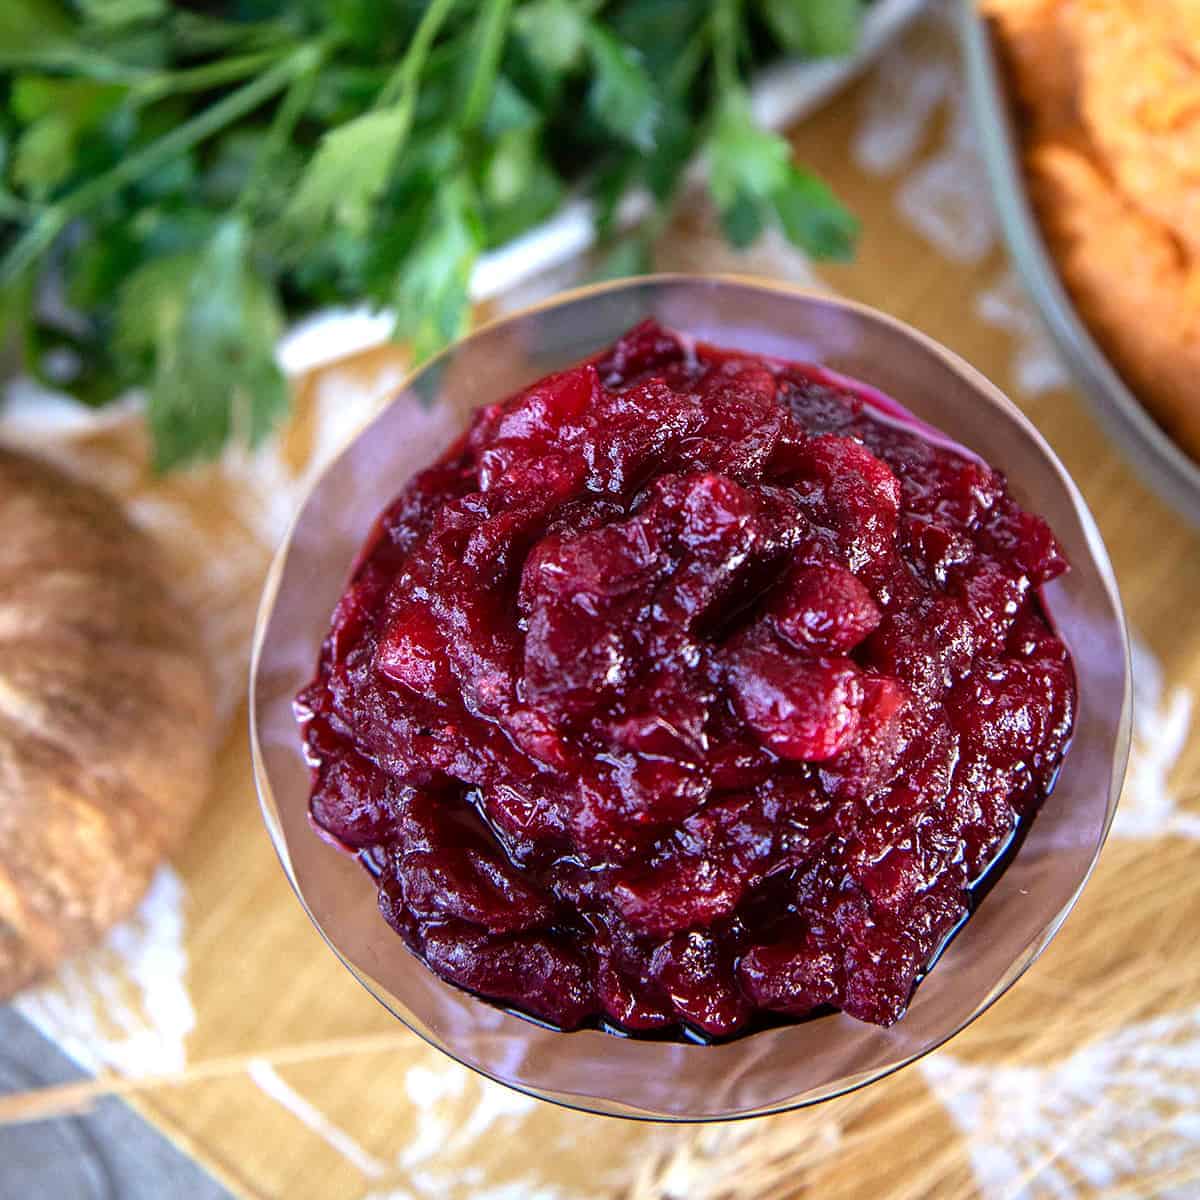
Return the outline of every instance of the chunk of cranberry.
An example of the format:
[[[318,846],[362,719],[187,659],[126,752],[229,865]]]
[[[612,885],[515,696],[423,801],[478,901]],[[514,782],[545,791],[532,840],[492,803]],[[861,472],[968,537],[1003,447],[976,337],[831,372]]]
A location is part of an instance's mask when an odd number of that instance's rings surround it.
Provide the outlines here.
[[[694,931],[676,934],[656,950],[649,963],[649,975],[668,996],[678,1017],[709,1035],[721,1037],[734,1033],[749,1017],[752,1011],[751,1002],[737,985],[731,954],[712,933]]]
[[[513,1004],[564,1029],[575,1029],[596,1012],[595,992],[588,967],[582,956],[546,935],[526,934],[498,937],[465,923],[452,921],[428,927],[423,938],[423,955],[432,969],[455,984],[489,998]]]
[[[677,1016],[667,994],[647,977],[648,956],[631,932],[614,916],[610,914],[596,919],[594,946],[596,957],[595,987],[597,998],[606,1018],[623,1029],[639,1032],[658,1030],[677,1023]]]
[[[857,731],[854,741],[822,765],[821,780],[826,793],[836,798],[870,796],[893,777],[899,768],[903,753],[919,729],[919,718],[914,714],[911,694],[898,680],[885,676],[867,674],[862,677],[863,700],[860,707]]]
[[[322,762],[316,772],[310,807],[311,816],[316,825],[346,847],[356,849],[381,843],[387,839],[395,819],[395,784],[371,762],[355,752],[350,751]]]
[[[862,700],[861,672],[846,658],[810,658],[782,648],[776,640],[755,637],[743,639],[731,648],[725,661],[731,698],[739,714],[769,749],[784,759],[815,762],[831,758],[852,739],[857,727]]]
[[[1009,498],[999,505],[985,532],[988,541],[995,550],[1010,558],[1027,577],[1033,586],[1039,586],[1062,574],[1068,565],[1047,524],[1041,517],[1018,508]]]
[[[844,654],[860,644],[880,623],[881,614],[870,592],[853,574],[841,567],[802,566],[790,574],[773,594],[769,609],[776,628],[794,646],[811,648],[815,653]]]
[[[735,908],[742,895],[742,881],[708,857],[677,857],[656,870],[624,875],[613,887],[613,898],[620,913],[639,932],[664,936],[679,928],[706,927]]]
[[[702,772],[686,764],[652,758],[639,759],[615,758],[591,778],[579,782],[569,831],[579,853],[592,863],[624,862],[650,846],[663,831],[696,809],[709,792],[710,784]]]
[[[842,962],[834,950],[815,937],[809,936],[772,943],[753,945],[738,963],[738,978],[741,988],[752,1002],[760,1008],[802,1016],[823,1006],[837,1004],[844,989]]]
[[[716,690],[689,672],[681,672],[664,667],[652,673],[631,691],[624,711],[608,724],[608,738],[615,747],[643,755],[664,758],[684,758],[697,761],[703,757],[707,743],[705,730],[711,707],[716,698]]]
[[[655,369],[662,369],[681,360],[684,355],[682,345],[676,335],[664,329],[651,319],[647,319],[627,332],[610,348],[598,357],[597,369],[608,388],[620,387],[642,374]]]
[[[435,700],[453,685],[443,638],[431,613],[423,606],[409,604],[404,606],[381,632],[375,651],[375,668],[390,680],[407,687],[418,695]]]
[[[930,581],[944,587],[953,569],[969,561],[975,551],[973,541],[952,523],[929,515],[909,513],[902,518],[900,529],[904,548],[911,562],[919,566]]]
[[[884,551],[894,535],[899,513],[901,492],[899,481],[887,463],[876,456],[855,438],[828,435],[809,439],[802,444],[798,465],[817,487],[813,494],[825,516],[843,533],[847,567],[857,571]]]
[[[875,918],[866,899],[844,901],[837,911],[836,922],[843,945],[843,967],[845,983],[840,1005],[848,1015],[870,1023],[887,1026],[898,1020],[907,1007],[918,974],[927,958],[924,948],[902,927],[898,927],[890,921]]]
[[[395,871],[405,905],[418,918],[428,921],[457,918],[497,934],[526,931],[549,923],[554,913],[545,898],[522,879],[511,865],[500,860],[498,856],[471,847],[441,846],[437,850],[412,852],[398,856]]]

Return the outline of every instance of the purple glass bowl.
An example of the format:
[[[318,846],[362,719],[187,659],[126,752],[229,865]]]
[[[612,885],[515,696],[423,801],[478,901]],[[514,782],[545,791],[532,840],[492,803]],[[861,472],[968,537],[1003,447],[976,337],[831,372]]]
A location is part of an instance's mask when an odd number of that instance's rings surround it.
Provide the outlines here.
[[[270,569],[258,618],[250,687],[252,749],[257,786],[266,824],[294,892],[329,945],[365,987],[413,1031],[460,1062],[501,1083],[539,1097],[597,1113],[660,1120],[712,1120],[766,1114],[827,1099],[878,1079],[934,1049],[981,1014],[1030,966],[1061,926],[1095,865],[1115,811],[1130,742],[1130,682],[1127,633],[1109,559],[1084,500],[1047,444],[1014,405],[966,363],[913,329],[864,306],[768,284],[731,278],[661,276],[614,283],[574,292],[485,326],[416,371],[393,401],[318,478]],[[462,429],[470,411],[592,353],[646,316],[718,345],[819,363],[871,384],[1007,473],[1014,497],[1050,521],[1073,569],[1045,590],[1047,604],[1074,657],[1080,691],[1076,730],[1055,791],[1033,824],[1019,853],[916,993],[907,1015],[890,1030],[862,1024],[841,1014],[771,1029],[713,1046],[618,1038],[599,1031],[556,1032],[501,1010],[442,981],[411,955],[378,913],[374,883],[355,860],[337,853],[315,835],[308,822],[309,777],[291,707],[292,696],[311,676],[321,640],[360,544],[381,508]]]

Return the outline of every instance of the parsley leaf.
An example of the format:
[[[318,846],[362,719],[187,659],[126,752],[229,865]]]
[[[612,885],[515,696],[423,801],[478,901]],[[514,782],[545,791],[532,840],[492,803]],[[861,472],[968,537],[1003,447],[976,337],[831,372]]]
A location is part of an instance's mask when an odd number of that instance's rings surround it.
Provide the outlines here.
[[[654,146],[659,104],[654,85],[641,63],[636,51],[620,41],[601,25],[594,23],[588,27],[586,40],[595,73],[588,95],[588,108],[599,123],[615,135],[641,150],[650,151]]]
[[[587,21],[582,5],[571,0],[534,0],[520,8],[514,17],[514,27],[519,38],[524,42],[531,57],[548,76],[557,77],[565,74],[578,64],[582,55],[587,31]]]
[[[5,0],[0,6],[0,63],[19,61],[60,50],[70,45],[71,26],[60,6],[52,0]]]
[[[484,122],[484,133],[490,137],[497,137],[514,130],[527,130],[542,123],[541,111],[505,76],[500,76],[497,81]]]
[[[856,42],[863,8],[863,0],[829,0],[816,4],[798,0],[762,0],[763,15],[785,50],[813,57],[843,56],[852,51]]]
[[[725,97],[709,141],[709,187],[720,214],[723,231],[734,245],[744,249],[756,240],[769,221],[776,220],[792,243],[818,258],[844,260],[852,254],[858,224],[821,180],[791,163],[791,148],[786,139],[755,127],[746,95],[735,93]]]
[[[489,247],[501,244],[528,228],[529,223],[547,217],[561,200],[563,190],[561,182],[542,154],[539,134],[536,129],[513,129],[495,140],[485,160],[480,189]]]
[[[167,16],[169,8],[166,0],[75,0],[86,17],[98,25],[114,27],[159,19]]]
[[[16,146],[12,171],[14,184],[38,198],[44,197],[73,173],[77,166],[80,139],[105,119],[125,99],[125,89],[84,79],[62,79],[44,76],[19,76],[13,81],[10,101],[14,110],[27,124]]]
[[[253,446],[268,433],[287,407],[287,385],[274,359],[274,345],[283,327],[274,291],[247,264],[247,229],[235,217],[223,223],[200,251],[151,261],[127,282],[119,305],[117,339],[127,352],[152,353],[154,365],[147,413],[154,438],[156,467],[162,471],[193,459],[215,455],[234,433]]]
[[[439,188],[413,252],[405,262],[395,295],[396,336],[410,342],[414,361],[420,362],[465,331],[468,312],[468,290],[471,271],[485,241],[477,199],[469,180],[460,172]]]
[[[366,232],[371,207],[385,188],[395,160],[406,136],[409,123],[406,114],[394,108],[366,113],[326,133],[301,178],[287,215],[297,226],[312,228],[332,219],[359,233]]]
[[[812,174],[792,165],[785,185],[773,195],[773,204],[782,228],[791,242],[817,258],[835,261],[847,261],[852,257],[859,228],[859,221],[844,208],[826,184]]]
[[[763,231],[766,221],[765,206],[760,199],[747,192],[742,191],[737,193],[732,203],[720,211],[721,229],[729,241],[736,249],[746,249],[756,241]]]
[[[722,99],[707,148],[709,161],[709,188],[720,212],[724,214],[745,203],[763,203],[786,184],[791,154],[790,147],[785,139],[758,127],[752,117],[748,97],[742,92],[731,92]]]

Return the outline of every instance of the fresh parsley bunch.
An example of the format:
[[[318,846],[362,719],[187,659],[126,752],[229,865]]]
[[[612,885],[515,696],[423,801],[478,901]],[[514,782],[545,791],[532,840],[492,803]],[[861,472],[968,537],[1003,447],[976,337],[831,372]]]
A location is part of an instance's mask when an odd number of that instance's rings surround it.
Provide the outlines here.
[[[548,217],[572,187],[594,196],[602,234],[611,234],[618,200],[632,186],[646,187],[658,203],[650,232],[669,210],[688,162],[702,152],[710,191],[730,240],[747,246],[771,223],[815,256],[840,258],[851,251],[856,224],[819,180],[793,163],[786,140],[754,124],[744,81],[752,66],[786,55],[842,54],[853,44],[862,0],[173,0],[0,0],[0,297],[4,322],[30,370],[61,380],[96,404],[131,385],[144,385],[159,467],[213,455],[234,435],[254,443],[272,428],[288,402],[273,350],[288,313],[364,299],[396,312],[397,332],[423,357],[463,331],[470,274],[479,255]]]

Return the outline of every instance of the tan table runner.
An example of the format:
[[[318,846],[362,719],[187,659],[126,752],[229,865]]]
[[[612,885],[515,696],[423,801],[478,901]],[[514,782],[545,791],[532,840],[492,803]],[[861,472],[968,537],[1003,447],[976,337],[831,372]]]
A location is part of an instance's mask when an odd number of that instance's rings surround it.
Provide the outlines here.
[[[1197,1196],[1200,1188],[1200,738],[1190,736],[1192,694],[1200,685],[1200,541],[1136,481],[1074,394],[1041,337],[1001,249],[963,103],[963,83],[945,9],[934,9],[860,84],[795,132],[798,155],[822,170],[865,221],[857,263],[819,273],[775,240],[736,260],[694,212],[664,239],[661,268],[755,272],[826,286],[901,316],[952,347],[1010,392],[1049,438],[1084,491],[1109,544],[1136,637],[1137,715],[1135,755],[1120,817],[1095,879],[1057,942],[1016,989],[942,1052],[862,1093],[808,1111],[736,1125],[689,1129],[624,1123],[558,1110],[485,1082],[424,1046],[375,1004],[327,950],[289,891],[260,821],[250,776],[243,695],[250,630],[265,562],[313,471],[380,404],[402,375],[402,355],[389,348],[304,380],[295,419],[276,447],[161,482],[148,476],[137,417],[117,414],[105,431],[45,433],[41,448],[121,493],[172,552],[221,670],[228,723],[216,793],[181,857],[160,875],[139,916],[49,986],[20,998],[21,1009],[87,1065],[131,1075],[183,1071],[188,1082],[140,1090],[132,1102],[244,1197],[484,1200],[716,1200],[720,1198]]]

